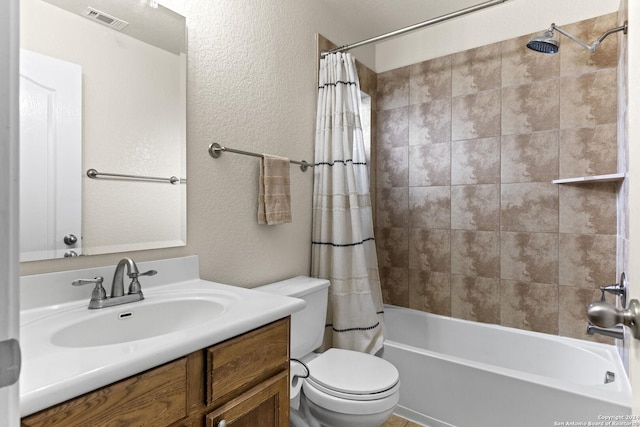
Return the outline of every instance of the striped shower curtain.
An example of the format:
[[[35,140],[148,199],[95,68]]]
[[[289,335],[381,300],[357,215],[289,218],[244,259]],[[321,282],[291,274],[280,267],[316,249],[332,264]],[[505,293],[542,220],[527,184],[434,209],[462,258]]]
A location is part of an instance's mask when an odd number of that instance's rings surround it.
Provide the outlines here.
[[[321,59],[316,130],[313,204],[312,259],[312,276],[330,280],[329,299],[323,349],[334,347],[374,353],[382,347],[384,330],[382,302],[373,229],[367,165],[360,116],[360,88],[353,57],[347,53],[332,53]]]

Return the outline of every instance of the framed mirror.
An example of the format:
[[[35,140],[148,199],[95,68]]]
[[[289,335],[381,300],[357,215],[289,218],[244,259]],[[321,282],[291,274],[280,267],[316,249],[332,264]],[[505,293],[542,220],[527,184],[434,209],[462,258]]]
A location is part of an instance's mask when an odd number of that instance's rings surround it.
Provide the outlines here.
[[[20,179],[21,261],[25,261],[180,246],[186,244],[186,28],[185,18],[151,0],[21,0],[20,155]]]

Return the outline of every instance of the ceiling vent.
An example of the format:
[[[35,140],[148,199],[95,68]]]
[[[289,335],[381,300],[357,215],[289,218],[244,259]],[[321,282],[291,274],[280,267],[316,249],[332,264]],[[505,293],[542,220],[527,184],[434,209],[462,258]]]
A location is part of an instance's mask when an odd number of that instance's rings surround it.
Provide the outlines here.
[[[85,17],[107,26],[118,31],[120,31],[126,27],[129,23],[125,21],[100,11],[91,7],[86,7],[83,13]]]

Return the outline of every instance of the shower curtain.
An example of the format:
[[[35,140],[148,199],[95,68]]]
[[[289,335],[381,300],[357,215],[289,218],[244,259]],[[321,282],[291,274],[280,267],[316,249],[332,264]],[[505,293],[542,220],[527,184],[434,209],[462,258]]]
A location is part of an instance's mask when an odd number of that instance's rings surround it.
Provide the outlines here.
[[[382,301],[374,237],[369,189],[368,171],[360,117],[360,88],[353,57],[347,53],[332,53],[321,59],[317,111],[314,176],[312,249],[312,276],[331,280],[323,349],[334,347],[374,353],[382,347],[384,331]]]

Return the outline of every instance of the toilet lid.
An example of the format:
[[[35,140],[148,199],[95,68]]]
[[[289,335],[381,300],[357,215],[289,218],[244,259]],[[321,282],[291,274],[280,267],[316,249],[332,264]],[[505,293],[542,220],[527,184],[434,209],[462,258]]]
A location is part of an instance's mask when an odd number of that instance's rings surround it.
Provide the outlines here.
[[[373,355],[349,350],[331,348],[308,363],[310,374],[308,381],[317,385],[329,392],[333,391],[339,394],[358,395],[369,395],[382,393],[394,387],[399,382],[399,374],[397,369],[389,362]]]

